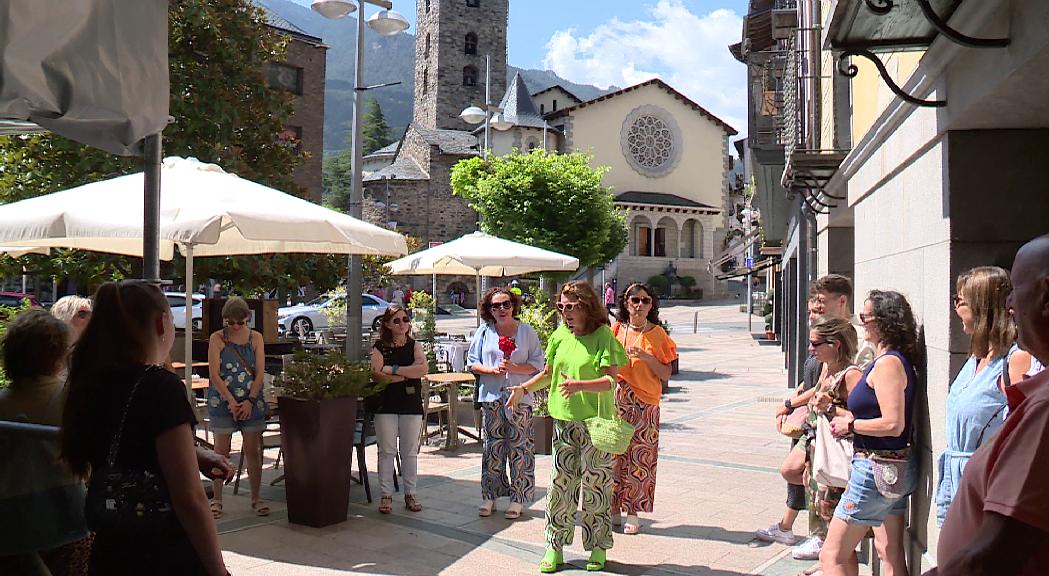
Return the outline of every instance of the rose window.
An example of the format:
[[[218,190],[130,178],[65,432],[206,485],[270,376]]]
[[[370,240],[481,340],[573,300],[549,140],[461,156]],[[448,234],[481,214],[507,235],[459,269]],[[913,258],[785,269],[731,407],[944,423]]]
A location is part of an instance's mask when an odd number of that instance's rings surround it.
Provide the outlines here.
[[[641,165],[647,168],[657,168],[668,162],[672,156],[674,143],[671,128],[661,119],[651,115],[643,115],[636,120],[630,128],[627,135],[627,140],[631,155]]]

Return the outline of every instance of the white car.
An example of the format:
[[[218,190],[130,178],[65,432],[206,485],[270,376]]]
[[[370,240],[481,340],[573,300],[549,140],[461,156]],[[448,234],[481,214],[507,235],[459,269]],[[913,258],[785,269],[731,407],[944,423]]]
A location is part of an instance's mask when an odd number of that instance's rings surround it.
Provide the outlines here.
[[[289,307],[283,307],[278,310],[278,330],[280,334],[294,333],[301,338],[313,331],[329,328],[329,322],[324,310],[342,305],[343,295],[325,294],[307,303]],[[389,306],[389,302],[372,295],[362,294],[362,321],[365,326],[370,325],[373,330],[377,330],[379,318]]]
[[[181,329],[185,329],[185,294],[177,292],[165,292],[164,295],[168,302],[172,313],[175,328]],[[195,293],[192,295],[193,305],[191,310],[193,330],[201,330],[203,326],[202,321],[202,304],[205,296]]]

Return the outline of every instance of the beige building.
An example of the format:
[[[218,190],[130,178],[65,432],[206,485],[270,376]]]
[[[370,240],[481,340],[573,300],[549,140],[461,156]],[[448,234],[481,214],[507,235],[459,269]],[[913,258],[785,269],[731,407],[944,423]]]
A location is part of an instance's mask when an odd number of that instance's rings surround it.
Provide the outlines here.
[[[524,84],[519,77],[512,82],[501,104],[506,118],[515,126],[506,132],[490,131],[490,147],[496,155],[539,148],[564,152],[580,151],[593,156],[593,165],[610,167],[603,182],[612,188],[616,205],[626,212],[629,235],[627,249],[606,268],[605,276],[623,283],[639,282],[672,269],[678,277],[689,276],[709,295],[723,292],[723,284],[715,282],[708,266],[721,250],[728,223],[731,162],[727,142],[736,130],[657,78],[582,103],[559,85],[526,98]]]

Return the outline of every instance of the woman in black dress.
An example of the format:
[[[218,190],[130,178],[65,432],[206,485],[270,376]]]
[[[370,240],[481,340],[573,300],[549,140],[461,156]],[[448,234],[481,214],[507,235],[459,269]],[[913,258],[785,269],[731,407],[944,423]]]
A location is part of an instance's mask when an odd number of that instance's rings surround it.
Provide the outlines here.
[[[162,478],[174,517],[160,529],[145,533],[131,526],[92,526],[92,515],[88,515],[89,526],[96,532],[90,563],[90,573],[109,576],[129,574],[200,575],[222,576],[226,574],[216,529],[198,473],[198,455],[195,450],[192,428],[196,421],[181,379],[162,367],[168,360],[174,337],[174,327],[169,305],[158,288],[141,280],[105,283],[96,293],[92,317],[73,351],[61,437],[61,450],[73,473],[85,477],[106,467],[112,439],[120,432],[115,465],[129,471],[147,471]],[[89,492],[88,509],[92,509],[92,496]]]
[[[395,454],[400,453],[401,471],[405,488],[405,507],[412,512],[422,511],[422,507],[416,496],[417,462],[423,413],[421,389],[421,377],[427,373],[428,365],[422,345],[410,337],[411,324],[404,306],[392,304],[380,318],[380,336],[371,353],[371,370],[375,380],[387,382],[386,389],[370,399],[369,406],[373,414],[379,455],[378,466],[382,496],[379,507],[380,513],[390,513],[392,509],[394,462]]]

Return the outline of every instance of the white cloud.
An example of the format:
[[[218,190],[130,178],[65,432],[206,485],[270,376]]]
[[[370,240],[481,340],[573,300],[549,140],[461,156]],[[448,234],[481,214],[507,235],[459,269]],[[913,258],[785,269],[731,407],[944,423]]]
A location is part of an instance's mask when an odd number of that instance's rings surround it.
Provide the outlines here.
[[[613,85],[625,87],[657,76],[743,133],[746,129],[746,68],[731,56],[727,46],[740,40],[742,18],[730,9],[718,9],[706,14],[693,13],[679,0],[658,0],[655,5],[646,7],[647,19],[632,21],[613,19],[599,25],[585,36],[575,29],[562,30],[555,33],[546,46],[545,67],[574,82],[594,84],[604,88]]]

